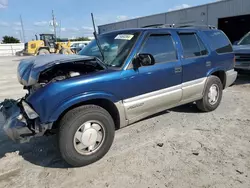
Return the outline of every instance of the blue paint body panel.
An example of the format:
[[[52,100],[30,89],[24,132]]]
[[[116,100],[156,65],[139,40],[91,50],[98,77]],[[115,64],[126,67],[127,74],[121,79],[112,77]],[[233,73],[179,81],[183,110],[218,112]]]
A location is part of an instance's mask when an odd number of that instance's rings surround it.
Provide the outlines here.
[[[133,29],[141,33],[132,50],[121,68],[117,69],[108,68],[101,71],[64,80],[47,84],[47,85],[28,96],[26,100],[39,115],[40,121],[43,123],[55,122],[64,111],[72,106],[91,99],[106,99],[114,103],[143,94],[181,84],[181,83],[190,81],[208,76],[214,72],[220,70],[226,71],[232,69],[234,54],[232,53],[218,55],[211,46],[209,40],[203,32],[202,30],[163,29],[152,29],[146,28],[142,29]],[[165,62],[149,66],[141,67],[135,70],[131,64],[133,59],[138,52],[141,46],[145,40],[148,34],[155,33],[164,33],[164,32],[172,35],[177,53],[178,60],[171,62]],[[178,34],[179,30],[186,31],[191,31],[196,33],[201,38],[209,53],[208,55],[196,58],[185,59],[183,56],[183,49]],[[39,66],[39,69],[33,69],[31,74],[35,75],[34,79],[38,79],[39,72],[45,69],[52,62],[48,62]],[[28,76],[25,77],[25,70],[29,66],[27,63],[23,63],[22,74],[23,75],[22,79],[28,82]],[[178,72],[174,71],[179,67],[182,67],[182,72]],[[206,66],[206,62],[211,62],[211,66]],[[90,59],[90,57],[83,57],[86,59]],[[81,57],[75,56],[76,59]],[[57,63],[61,63],[59,59]],[[55,63],[56,60],[52,58]]]

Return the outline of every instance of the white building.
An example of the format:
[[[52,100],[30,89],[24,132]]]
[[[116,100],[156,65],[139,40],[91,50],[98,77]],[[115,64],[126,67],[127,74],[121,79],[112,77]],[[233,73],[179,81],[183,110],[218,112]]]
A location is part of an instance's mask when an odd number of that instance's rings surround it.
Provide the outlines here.
[[[128,28],[138,28],[156,24],[189,24],[208,25],[212,25],[217,27],[225,32],[228,36],[232,42],[240,39],[246,32],[250,31],[250,0],[225,0],[223,1],[219,1],[212,3],[189,8],[158,14],[138,18],[119,22],[112,23],[104,25],[98,26],[99,33],[103,33],[114,30]]]

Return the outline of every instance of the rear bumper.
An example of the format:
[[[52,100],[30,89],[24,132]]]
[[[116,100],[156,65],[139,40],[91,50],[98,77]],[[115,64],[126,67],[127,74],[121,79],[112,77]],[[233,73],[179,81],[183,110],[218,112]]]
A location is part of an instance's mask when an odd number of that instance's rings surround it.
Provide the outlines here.
[[[14,140],[13,141],[21,143],[29,141],[29,139],[35,134],[28,128],[27,123],[27,122],[22,113],[17,101],[13,100],[5,100],[4,102],[0,103],[0,111],[2,112],[5,122],[3,126],[3,129],[4,131],[10,139]]]
[[[232,85],[235,81],[237,77],[237,72],[233,69],[226,72],[226,81],[225,88],[226,88]]]

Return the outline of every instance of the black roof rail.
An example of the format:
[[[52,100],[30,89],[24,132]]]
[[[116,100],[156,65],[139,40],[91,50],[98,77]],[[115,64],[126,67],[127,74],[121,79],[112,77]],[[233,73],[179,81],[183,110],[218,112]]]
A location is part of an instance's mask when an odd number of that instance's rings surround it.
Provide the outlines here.
[[[191,24],[190,24],[155,24],[151,25],[144,26],[141,28],[198,28],[203,29],[201,28],[205,29],[203,28],[208,29],[217,29],[217,27],[216,26],[208,25]]]
[[[155,24],[151,25],[144,26],[141,28],[173,28],[174,26],[174,24]]]
[[[198,28],[213,29],[217,29],[217,27],[215,26],[210,25],[206,25],[192,24],[180,24],[178,25],[177,23],[176,27],[179,28]]]

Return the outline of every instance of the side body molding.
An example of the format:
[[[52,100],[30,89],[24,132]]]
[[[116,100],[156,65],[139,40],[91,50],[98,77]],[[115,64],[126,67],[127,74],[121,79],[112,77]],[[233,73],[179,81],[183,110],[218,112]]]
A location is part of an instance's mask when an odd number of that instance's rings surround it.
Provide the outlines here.
[[[126,114],[126,118],[129,124],[140,120],[151,115],[176,106],[201,99],[203,96],[204,89],[206,84],[207,77],[202,78],[180,84],[172,87],[166,88],[148,93],[124,100],[123,103],[125,110]]]
[[[171,106],[180,102],[182,94],[181,85],[171,87],[152,92],[141,95],[131,98],[124,100],[124,105],[126,113],[126,116],[130,124],[151,115],[164,110]]]
[[[203,94],[207,79],[207,77],[203,77],[205,78],[202,78],[191,81],[186,82],[182,84],[182,97],[181,104],[189,103],[190,102],[201,99],[203,96]]]

